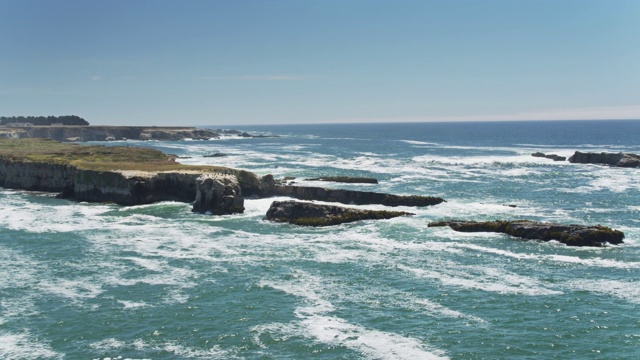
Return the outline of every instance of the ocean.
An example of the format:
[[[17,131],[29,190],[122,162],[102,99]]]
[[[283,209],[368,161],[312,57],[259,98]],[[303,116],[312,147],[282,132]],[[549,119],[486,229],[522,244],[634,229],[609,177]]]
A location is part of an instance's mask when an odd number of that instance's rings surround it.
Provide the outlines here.
[[[262,220],[273,199],[246,199],[244,215],[212,216],[191,213],[190,204],[168,202],[134,207],[74,202],[55,198],[52,194],[0,189],[0,359],[590,359],[635,359],[640,357],[640,170],[554,161],[529,155],[534,152],[571,156],[575,151],[640,153],[640,121],[533,122],[291,125],[234,127],[258,134],[278,134],[282,137],[252,138],[227,137],[219,140],[167,142],[126,141],[129,146],[147,146],[184,157],[182,163],[222,165],[280,177],[295,177],[297,184],[443,197],[447,202],[432,207],[400,209],[417,215],[314,229]],[[581,224],[602,224],[626,233],[624,245],[595,248],[568,247],[556,242],[525,241],[495,233],[459,233],[447,228],[428,228],[428,222],[449,219],[474,220],[518,219]],[[321,183],[304,179],[333,175],[377,177],[379,184]],[[219,152],[227,157],[204,157]],[[379,210],[385,206],[363,206]]]

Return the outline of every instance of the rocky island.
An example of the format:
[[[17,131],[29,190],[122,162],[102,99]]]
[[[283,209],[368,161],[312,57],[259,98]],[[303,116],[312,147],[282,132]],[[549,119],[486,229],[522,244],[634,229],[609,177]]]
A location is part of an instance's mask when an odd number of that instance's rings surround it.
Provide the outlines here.
[[[604,152],[600,153],[585,153],[577,151],[567,160],[572,163],[594,164],[609,165],[617,167],[640,167],[640,155],[628,153],[608,153]]]

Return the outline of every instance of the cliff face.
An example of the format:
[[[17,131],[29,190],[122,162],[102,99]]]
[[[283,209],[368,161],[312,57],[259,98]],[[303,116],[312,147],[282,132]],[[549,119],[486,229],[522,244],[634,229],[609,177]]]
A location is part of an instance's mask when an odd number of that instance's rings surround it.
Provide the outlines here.
[[[8,188],[38,191],[57,192],[64,192],[73,182],[73,178],[76,172],[75,168],[66,165],[49,163],[41,163],[17,161],[0,159],[0,186]]]

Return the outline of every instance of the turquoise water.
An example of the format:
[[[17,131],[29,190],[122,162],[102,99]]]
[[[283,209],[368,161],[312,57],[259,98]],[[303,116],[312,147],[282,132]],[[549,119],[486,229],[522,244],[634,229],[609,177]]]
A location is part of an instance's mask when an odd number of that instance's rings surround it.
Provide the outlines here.
[[[167,203],[133,207],[69,202],[46,194],[0,189],[0,358],[15,359],[304,359],[636,359],[640,354],[640,170],[572,164],[531,157],[535,151],[569,156],[575,151],[640,152],[640,121],[604,122],[342,125],[246,127],[250,131],[282,134],[280,138],[169,142],[126,142],[134,146],[151,146],[173,154],[192,157],[183,163],[216,164],[251,170],[261,175],[296,176],[298,183],[396,193],[443,196],[448,202],[433,207],[404,209],[417,216],[380,221],[367,221],[328,228],[304,228],[262,221],[272,199],[248,199],[243,215],[213,217],[191,213],[189,204]],[[451,218],[472,220],[525,219],[610,226],[626,233],[625,245],[600,248],[572,248],[553,242],[522,241],[499,234],[463,234],[444,228],[427,228],[427,222]],[[380,185],[349,185],[304,181],[322,175],[372,176],[380,179]],[[215,151],[229,154],[223,158],[204,158]]]

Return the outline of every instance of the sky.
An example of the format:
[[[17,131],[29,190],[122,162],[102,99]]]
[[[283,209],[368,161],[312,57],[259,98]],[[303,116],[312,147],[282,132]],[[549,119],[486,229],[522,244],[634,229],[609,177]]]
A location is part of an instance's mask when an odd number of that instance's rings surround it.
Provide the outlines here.
[[[640,119],[640,0],[277,0],[0,0],[0,116],[79,115],[95,125],[221,125],[318,123],[521,120]]]

